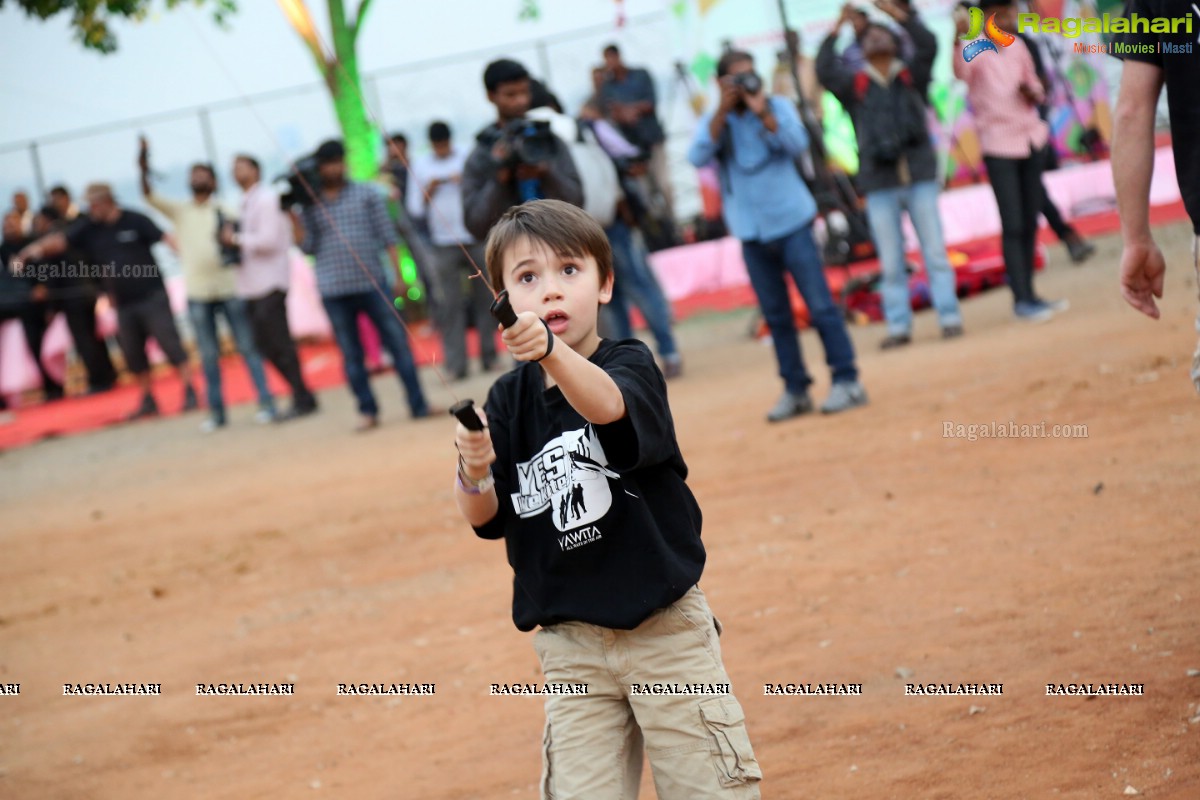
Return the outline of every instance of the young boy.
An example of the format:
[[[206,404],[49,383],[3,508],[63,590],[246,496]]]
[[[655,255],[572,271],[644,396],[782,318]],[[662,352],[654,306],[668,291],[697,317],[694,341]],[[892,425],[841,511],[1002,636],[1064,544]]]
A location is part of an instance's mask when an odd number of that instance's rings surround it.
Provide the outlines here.
[[[748,739],[742,709],[730,691],[718,639],[721,629],[697,584],[706,558],[700,536],[701,512],[684,480],[688,471],[676,442],[664,379],[649,349],[637,340],[603,341],[596,332],[599,305],[610,301],[613,283],[611,250],[602,228],[580,209],[560,201],[539,200],[510,208],[492,229],[485,248],[489,278],[494,288],[507,290],[518,321],[503,332],[503,340],[519,366],[495,382],[486,401],[483,432],[472,432],[459,423],[455,436],[460,458],[455,494],[459,509],[482,539],[504,539],[514,575],[513,619],[522,632],[538,628],[533,641],[548,684],[587,684],[587,694],[551,694],[547,697],[541,797],[622,800],[638,795],[644,742],[660,800],[758,797],[761,772]]]

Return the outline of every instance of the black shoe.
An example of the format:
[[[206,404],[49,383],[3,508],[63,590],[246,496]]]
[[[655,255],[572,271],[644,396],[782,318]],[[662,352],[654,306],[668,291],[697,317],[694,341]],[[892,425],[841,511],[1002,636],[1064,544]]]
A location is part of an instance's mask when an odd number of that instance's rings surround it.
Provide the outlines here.
[[[64,390],[62,386],[53,386],[44,389],[44,402],[47,403],[54,402],[62,400],[65,396]]]
[[[314,404],[310,406],[293,406],[281,414],[277,414],[274,421],[278,423],[289,421],[314,414],[319,410],[318,405]]]
[[[135,421],[147,418],[159,416],[159,410],[155,400],[152,395],[147,394],[143,398],[141,404],[138,409],[127,417],[127,421]]]
[[[947,325],[942,328],[941,333],[943,339],[951,339],[961,337],[964,332],[962,325]]]
[[[185,390],[184,402],[182,410],[185,412],[196,410],[200,407],[197,394],[193,386],[189,384]]]
[[[85,396],[92,396],[110,391],[115,387],[116,383],[111,383],[89,386],[85,393]]]
[[[1089,242],[1077,236],[1076,236],[1065,241],[1071,261],[1075,264],[1081,264],[1092,256],[1095,252],[1095,246]]]
[[[880,349],[885,350],[892,349],[905,346],[911,343],[911,334],[889,334],[880,344]]]

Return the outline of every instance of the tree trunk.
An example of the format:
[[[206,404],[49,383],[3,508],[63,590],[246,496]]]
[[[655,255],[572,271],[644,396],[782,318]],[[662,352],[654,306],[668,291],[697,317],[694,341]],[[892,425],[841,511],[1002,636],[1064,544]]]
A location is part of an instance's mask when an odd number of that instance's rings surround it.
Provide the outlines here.
[[[355,23],[346,19],[342,2],[338,0],[330,0],[329,6],[335,62],[327,67],[331,71],[327,78],[338,121],[343,134],[349,176],[352,180],[363,181],[373,179],[378,172],[379,162],[378,155],[381,139],[367,115],[366,102],[358,67],[356,49],[357,27]]]
[[[336,114],[344,139],[349,177],[353,180],[360,181],[370,180],[377,174],[379,163],[377,156],[380,144],[380,137],[367,116],[360,80],[356,67],[343,61],[340,69],[335,67],[336,72],[331,83],[331,92]]]
[[[356,40],[371,0],[360,0],[356,19],[352,21],[346,18],[343,0],[327,0],[333,42],[332,53],[326,52],[304,0],[278,0],[286,18],[309,50],[329,90],[347,154],[348,175],[352,180],[361,181],[371,180],[378,172],[378,156],[381,140],[380,133],[374,129],[368,116],[356,54]]]

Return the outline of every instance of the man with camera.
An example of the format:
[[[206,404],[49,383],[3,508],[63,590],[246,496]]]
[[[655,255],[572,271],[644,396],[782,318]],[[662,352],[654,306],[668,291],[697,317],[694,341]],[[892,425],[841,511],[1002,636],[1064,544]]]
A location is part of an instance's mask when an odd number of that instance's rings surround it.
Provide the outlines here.
[[[914,45],[914,56],[908,63],[901,59],[899,35],[885,26],[870,23],[859,38],[866,63],[858,72],[847,69],[834,50],[840,24],[848,22],[846,12],[822,44],[817,59],[818,77],[853,117],[859,152],[858,187],[865,194],[867,215],[880,260],[882,275],[882,299],[888,334],[880,344],[886,350],[911,343],[912,315],[901,214],[906,209],[917,234],[932,297],[944,339],[962,335],[962,320],[956,292],[956,277],[948,259],[941,228],[938,201],[937,161],[926,122],[925,97],[937,48],[936,39],[914,13],[889,2],[882,5],[905,29]]]
[[[143,139],[139,157],[142,193],[148,204],[170,220],[183,273],[188,299],[188,311],[201,359],[210,417],[201,425],[202,432],[211,433],[226,425],[226,411],[223,397],[217,315],[224,316],[256,389],[259,405],[256,420],[261,423],[271,422],[275,417],[274,402],[267,384],[261,358],[254,345],[244,302],[237,297],[231,262],[225,258],[218,238],[223,220],[229,216],[220,210],[215,199],[216,177],[211,164],[197,163],[191,168],[189,187],[193,196],[189,202],[169,199],[151,189],[148,145]]]
[[[270,362],[287,382],[292,392],[292,407],[277,418],[285,420],[314,413],[317,409],[317,400],[304,381],[298,354],[289,328],[286,301],[290,285],[291,263],[289,254],[292,238],[289,219],[282,209],[279,196],[262,182],[259,162],[251,156],[243,154],[234,158],[233,177],[243,191],[238,227],[228,222],[221,232],[222,245],[237,249],[241,262],[234,275],[238,295],[244,301],[255,344],[262,356]]]
[[[550,132],[548,122],[524,119],[531,105],[530,75],[522,64],[508,59],[500,59],[487,65],[483,77],[488,99],[496,108],[498,120],[479,133],[476,145],[467,159],[462,176],[464,222],[469,232],[480,241],[485,240],[491,227],[508,208],[531,199],[556,199],[582,207],[584,198],[580,177],[566,145]]]
[[[784,276],[788,273],[807,306],[813,325],[820,336],[834,384],[820,411],[831,414],[867,404],[867,394],[858,380],[854,349],[841,312],[830,294],[812,230],[817,207],[793,160],[807,149],[810,140],[794,106],[784,98],[766,96],[749,52],[729,50],[718,60],[717,75],[721,93],[718,109],[701,120],[688,154],[689,160],[697,168],[716,160],[721,188],[723,213],[730,232],[742,241],[746,269],[772,337],[779,369],[786,391],[767,414],[768,421],[777,422],[810,412],[814,408],[807,389],[813,381],[804,366],[799,339]]]
[[[429,416],[430,411],[422,391],[405,330],[382,291],[392,283],[398,296],[405,290],[400,277],[396,230],[388,214],[384,194],[369,185],[349,181],[346,176],[345,151],[341,141],[329,140],[320,145],[315,154],[316,182],[302,213],[293,212],[295,239],[305,253],[313,255],[318,289],[343,357],[345,376],[356,399],[361,419],[356,431],[368,431],[379,426],[377,401],[371,389],[357,321],[359,314],[365,314],[380,336],[404,388],[413,419]],[[393,274],[390,281],[383,268],[381,256],[386,249]]]

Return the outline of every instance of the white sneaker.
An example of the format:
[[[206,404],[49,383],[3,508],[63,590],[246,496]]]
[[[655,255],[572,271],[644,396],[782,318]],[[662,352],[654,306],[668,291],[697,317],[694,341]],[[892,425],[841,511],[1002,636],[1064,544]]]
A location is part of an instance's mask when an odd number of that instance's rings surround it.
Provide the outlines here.
[[[271,410],[260,408],[255,414],[255,422],[259,424],[269,424],[275,421],[276,415]]]
[[[200,432],[206,434],[210,434],[225,426],[225,423],[210,417],[204,420],[199,427]]]
[[[864,388],[859,381],[836,381],[832,386],[827,400],[821,405],[820,410],[822,414],[833,414],[868,404],[868,398]]]

